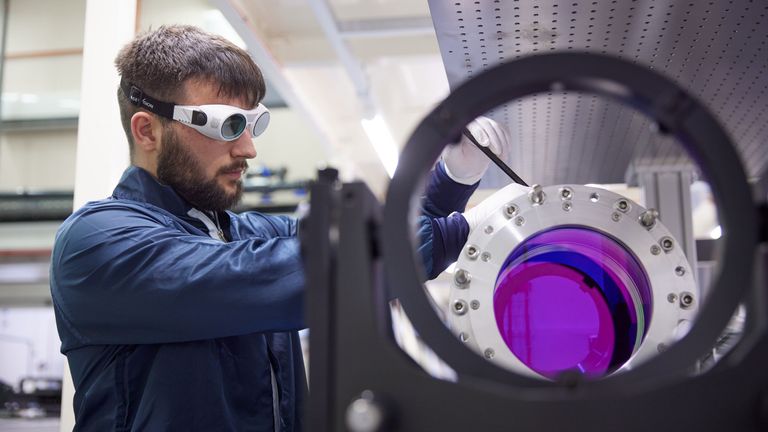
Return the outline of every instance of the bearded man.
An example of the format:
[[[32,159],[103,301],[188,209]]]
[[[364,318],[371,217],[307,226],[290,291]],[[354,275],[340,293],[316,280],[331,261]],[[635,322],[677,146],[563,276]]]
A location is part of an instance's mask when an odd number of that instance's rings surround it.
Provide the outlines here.
[[[242,197],[242,175],[256,152],[253,139],[264,130],[270,115],[261,102],[266,90],[261,72],[245,51],[222,38],[189,26],[168,26],[139,35],[121,50],[115,62],[122,79],[117,93],[122,122],[130,147],[131,163],[110,198],[86,204],[66,220],[57,233],[52,256],[51,289],[63,353],[67,356],[75,387],[74,405],[77,431],[301,431],[302,403],[307,387],[297,330],[304,328],[304,276],[297,237],[298,221],[291,217],[227,211]],[[460,213],[488,165],[485,157],[464,140],[440,161],[431,178],[419,227],[420,249],[428,275],[435,276],[456,258],[471,227]],[[471,124],[478,139],[498,152],[507,138],[496,124],[485,120]]]

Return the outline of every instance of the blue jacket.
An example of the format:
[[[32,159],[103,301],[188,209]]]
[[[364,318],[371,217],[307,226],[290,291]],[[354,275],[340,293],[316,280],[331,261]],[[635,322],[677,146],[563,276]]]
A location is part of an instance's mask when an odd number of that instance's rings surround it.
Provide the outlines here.
[[[281,431],[300,431],[306,386],[303,362],[297,331],[304,325],[304,281],[295,219],[256,213],[219,212],[226,243],[212,238],[201,220],[189,215],[193,208],[170,187],[160,184],[142,168],[129,167],[110,198],[86,204],[66,220],[57,233],[52,255],[51,288],[63,353],[67,356],[76,391],[74,401],[76,431],[273,431],[276,421]],[[430,179],[419,229],[420,249],[428,274],[435,276],[458,255],[469,231],[465,220],[457,214],[446,217],[449,210],[462,210],[474,188],[453,183],[439,166]],[[273,386],[280,404],[274,408]]]

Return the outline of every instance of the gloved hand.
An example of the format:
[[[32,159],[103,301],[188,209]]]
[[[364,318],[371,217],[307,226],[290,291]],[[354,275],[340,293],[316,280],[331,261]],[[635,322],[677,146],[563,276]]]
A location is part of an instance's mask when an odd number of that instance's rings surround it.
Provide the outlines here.
[[[463,214],[469,226],[471,233],[477,227],[489,216],[495,212],[500,212],[501,207],[519,196],[527,193],[531,189],[516,183],[512,183],[498,190],[475,206],[465,211]]]
[[[442,158],[446,172],[450,178],[459,183],[467,185],[471,185],[479,181],[485,173],[491,160],[466,137],[462,136],[458,144],[446,146],[442,154]],[[509,144],[509,136],[504,128],[494,120],[481,116],[469,123],[466,127],[480,145],[490,148],[492,152],[501,157],[503,151]]]

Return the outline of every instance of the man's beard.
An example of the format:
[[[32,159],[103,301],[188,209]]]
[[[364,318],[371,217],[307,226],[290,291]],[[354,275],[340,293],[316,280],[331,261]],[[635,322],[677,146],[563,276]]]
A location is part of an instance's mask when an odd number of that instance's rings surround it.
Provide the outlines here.
[[[182,145],[176,133],[169,127],[164,127],[162,135],[163,146],[158,156],[157,176],[161,182],[172,187],[176,192],[195,207],[202,210],[219,211],[227,209],[239,202],[242,196],[242,183],[238,182],[236,192],[229,195],[218,183],[218,175],[227,171],[239,168],[246,169],[246,164],[244,160],[218,170],[212,179],[206,180],[203,167],[198,159],[187,149]]]

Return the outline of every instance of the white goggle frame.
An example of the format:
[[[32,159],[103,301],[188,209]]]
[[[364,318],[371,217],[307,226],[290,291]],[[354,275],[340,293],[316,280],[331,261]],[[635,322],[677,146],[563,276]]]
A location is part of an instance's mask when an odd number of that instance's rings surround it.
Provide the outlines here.
[[[248,129],[254,138],[262,134],[269,124],[270,114],[267,108],[259,103],[255,109],[245,110],[234,106],[219,104],[213,104],[196,106],[186,105],[174,105],[173,110],[173,119],[194,129],[210,138],[223,141],[232,141],[237,139]]]

